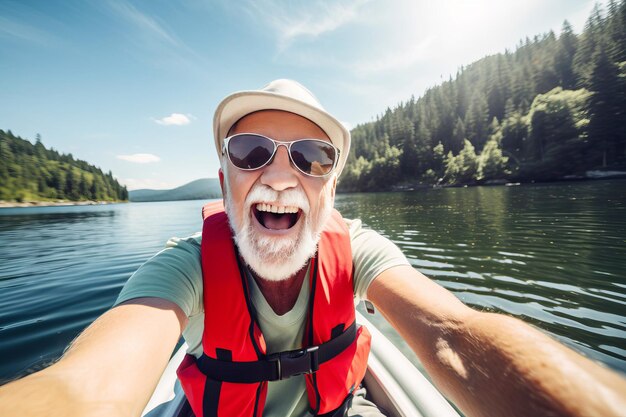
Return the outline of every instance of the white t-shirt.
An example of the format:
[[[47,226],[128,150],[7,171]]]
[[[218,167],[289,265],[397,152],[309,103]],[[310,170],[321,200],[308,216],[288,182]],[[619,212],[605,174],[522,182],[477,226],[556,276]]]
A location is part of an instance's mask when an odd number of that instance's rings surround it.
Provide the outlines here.
[[[166,299],[178,305],[189,318],[188,324],[182,334],[189,346],[188,353],[198,357],[203,353],[201,343],[204,320],[204,311],[202,289],[202,271],[200,257],[201,232],[186,238],[173,238],[168,241],[165,249],[150,259],[137,270],[126,283],[115,304],[141,297],[156,297]],[[349,229],[354,268],[354,287],[355,301],[366,298],[367,288],[378,275],[391,267],[409,264],[399,248],[388,239],[374,231],[362,228],[361,221],[344,219]],[[303,285],[293,309],[280,316],[272,310],[253,279],[249,275],[251,299],[257,312],[257,319],[266,341],[268,353],[297,349],[301,347],[304,331],[309,298],[309,285]],[[285,380],[269,382],[264,416],[278,417],[289,416],[294,417],[309,416],[304,376],[300,375]]]

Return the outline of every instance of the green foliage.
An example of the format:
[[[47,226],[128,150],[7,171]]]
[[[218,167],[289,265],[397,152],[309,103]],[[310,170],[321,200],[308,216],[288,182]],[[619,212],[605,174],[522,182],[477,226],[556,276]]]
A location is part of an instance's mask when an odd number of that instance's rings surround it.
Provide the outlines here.
[[[342,190],[351,191],[357,191],[366,189],[363,182],[370,177],[372,163],[362,156],[359,156],[354,163],[347,165],[341,177]]]
[[[469,140],[465,139],[463,148],[457,156],[454,156],[450,151],[446,158],[446,170],[444,176],[445,181],[450,184],[461,183],[465,184],[474,182],[477,176],[478,166],[478,159],[474,147]]]
[[[511,173],[507,170],[508,157],[503,156],[500,144],[502,135],[499,131],[489,139],[478,158],[477,180],[492,179],[503,179]]]
[[[13,135],[11,131],[0,131],[0,200],[21,202],[26,201],[36,201],[65,200],[78,201],[87,200],[110,201],[124,201],[128,199],[128,192],[125,186],[121,186],[113,177],[111,173],[105,174],[98,168],[80,160],[75,160],[71,154],[60,154],[52,149],[46,149],[41,140],[41,136],[37,133],[35,145],[28,141]]]
[[[438,143],[433,149],[433,164],[436,169],[428,169],[425,173],[429,173],[429,177],[432,177],[431,172],[434,174],[435,178],[439,179],[443,177],[445,164],[444,166],[444,148],[442,144]]]
[[[587,123],[585,107],[590,94],[584,89],[574,91],[562,89],[558,87],[545,94],[538,95],[533,102],[528,117],[530,121],[529,138],[526,148],[526,159],[532,162],[525,167],[528,171],[525,175],[532,175],[538,179],[548,179],[569,174],[573,174],[582,167],[587,166],[585,151],[587,147],[585,130]]]
[[[520,42],[515,51],[486,57],[458,71],[456,77],[428,90],[418,99],[413,98],[387,110],[374,121],[355,127],[352,132],[353,142],[347,165],[339,184],[340,191],[368,191],[391,188],[397,184],[430,183],[464,184],[495,179],[509,179],[519,181],[542,180],[557,180],[570,175],[584,175],[585,171],[605,167],[626,170],[626,37],[626,0],[609,2],[606,14],[599,5],[594,8],[582,34],[575,35],[568,21],[564,22],[559,37],[552,32]]]
[[[452,151],[449,151],[445,158],[445,171],[443,179],[446,183],[451,184],[458,182],[459,180],[461,168],[457,158],[453,155]]]
[[[384,153],[373,160],[371,171],[370,179],[367,185],[367,189],[378,190],[383,190],[390,184],[397,183],[400,179],[400,159],[402,152],[394,146],[385,147]]]
[[[522,158],[524,149],[528,141],[528,136],[529,126],[528,117],[523,115],[519,112],[515,111],[506,119],[502,123],[500,132],[502,136],[501,143],[503,149],[506,149],[506,153],[515,160],[516,164],[519,169],[520,162],[520,158]]]

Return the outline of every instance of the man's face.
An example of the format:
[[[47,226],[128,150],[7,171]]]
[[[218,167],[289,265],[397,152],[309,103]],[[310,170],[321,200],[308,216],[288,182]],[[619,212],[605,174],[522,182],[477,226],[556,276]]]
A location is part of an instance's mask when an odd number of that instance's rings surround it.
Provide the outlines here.
[[[301,269],[315,253],[320,233],[333,207],[336,178],[334,174],[322,178],[310,177],[299,172],[291,163],[286,147],[279,146],[271,164],[255,171],[242,171],[233,166],[227,159],[223,160],[224,172],[224,196],[230,224],[234,232],[235,241],[244,260],[261,278],[277,281],[289,278]],[[288,112],[273,110],[267,110],[250,114],[239,120],[228,134],[247,133],[257,133],[281,141],[289,142],[298,139],[311,138],[329,141],[328,136],[317,125],[305,118]]]

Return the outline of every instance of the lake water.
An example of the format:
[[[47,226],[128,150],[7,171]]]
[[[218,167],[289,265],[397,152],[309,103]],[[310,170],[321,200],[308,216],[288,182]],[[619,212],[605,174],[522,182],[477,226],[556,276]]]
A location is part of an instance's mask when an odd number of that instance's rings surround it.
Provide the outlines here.
[[[336,205],[345,217],[362,219],[365,225],[387,236],[401,248],[413,266],[456,294],[462,300],[473,307],[514,315],[546,331],[580,352],[626,374],[626,181],[614,181],[423,190],[412,192],[338,195]],[[179,202],[137,203],[98,206],[0,209],[0,383],[40,368],[59,356],[74,337],[112,304],[124,283],[139,266],[160,249],[170,236],[186,236],[200,229],[202,200]],[[401,345],[400,339],[378,315],[371,318],[396,344]]]

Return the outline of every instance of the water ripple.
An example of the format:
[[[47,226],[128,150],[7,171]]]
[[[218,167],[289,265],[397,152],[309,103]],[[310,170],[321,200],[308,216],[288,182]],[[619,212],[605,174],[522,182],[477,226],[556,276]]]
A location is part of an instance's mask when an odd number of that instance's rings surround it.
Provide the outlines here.
[[[401,248],[413,266],[475,308],[516,316],[542,329],[574,349],[619,371],[626,372],[626,318],[626,181],[603,181],[594,183],[431,190],[407,193],[355,194],[337,196],[337,207],[347,218],[361,218],[364,224],[389,238]],[[163,247],[171,236],[187,236],[199,230],[201,201],[191,202],[151,203],[70,208],[0,209],[0,335],[0,356],[12,360],[0,362],[0,382],[39,368],[57,357],[75,336],[113,303],[120,289],[136,268]],[[375,316],[373,320],[410,357],[410,351],[382,318]]]
[[[622,346],[626,335],[626,215],[626,181],[602,181],[586,183],[553,184],[513,187],[481,187],[457,189],[442,189],[403,193],[355,194],[338,196],[337,206],[346,217],[361,218],[364,223],[387,236],[401,248],[412,265],[474,307],[507,313],[522,318],[543,329],[584,354],[626,373],[626,355]]]

